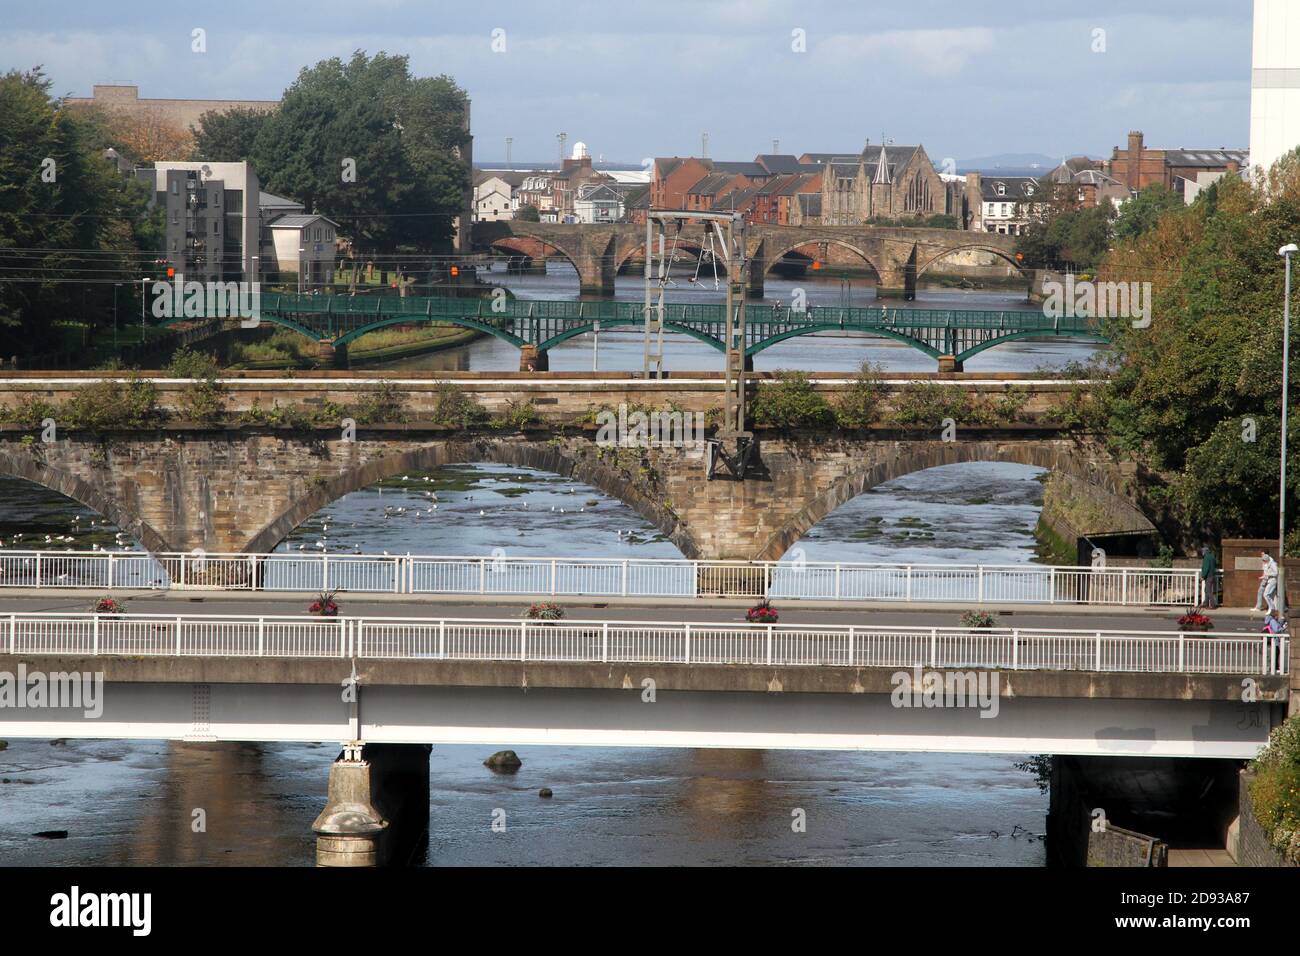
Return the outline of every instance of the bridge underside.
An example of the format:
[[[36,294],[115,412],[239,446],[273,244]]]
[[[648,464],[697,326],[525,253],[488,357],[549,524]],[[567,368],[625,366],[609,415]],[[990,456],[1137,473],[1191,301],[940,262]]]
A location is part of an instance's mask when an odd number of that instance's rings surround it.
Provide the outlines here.
[[[370,743],[719,748],[1089,755],[1250,759],[1266,744],[1269,728],[1282,705],[1213,700],[1002,697],[991,720],[977,707],[899,707],[884,693],[815,693],[656,690],[655,702],[644,702],[642,678],[654,668],[604,664],[606,675],[597,688],[399,686],[362,683],[360,738]],[[78,711],[5,709],[0,732],[4,738],[109,738],[203,741],[349,741],[356,736],[337,683],[113,683],[104,686],[102,716],[90,720]],[[295,665],[284,660],[241,661],[284,673]],[[218,673],[222,661],[203,660],[188,667]],[[780,688],[781,672],[763,674],[770,687]],[[103,660],[85,659],[85,669],[103,669]],[[340,681],[349,673],[345,662],[336,662]],[[40,657],[27,660],[29,670],[40,667]],[[613,676],[625,689],[609,688]],[[1255,714],[1243,720],[1243,708]]]

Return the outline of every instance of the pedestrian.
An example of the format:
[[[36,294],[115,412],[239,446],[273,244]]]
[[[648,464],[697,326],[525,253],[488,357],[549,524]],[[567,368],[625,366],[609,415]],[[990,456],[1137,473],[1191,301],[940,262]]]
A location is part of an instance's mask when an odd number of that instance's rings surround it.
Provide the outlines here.
[[[1204,606],[1208,609],[1217,609],[1217,563],[1215,554],[1212,548],[1207,545],[1202,547],[1202,560],[1200,572],[1204,590]]]
[[[1281,636],[1287,632],[1288,625],[1278,612],[1270,611],[1266,616],[1262,630],[1264,634],[1267,648],[1266,659],[1271,663],[1272,673],[1281,673],[1283,667],[1282,654],[1283,640]]]
[[[1278,566],[1276,562],[1267,551],[1261,551],[1261,571],[1260,582],[1254,608],[1255,612],[1267,610],[1277,617],[1278,606],[1277,601]],[[1266,608],[1260,605],[1265,604]]]

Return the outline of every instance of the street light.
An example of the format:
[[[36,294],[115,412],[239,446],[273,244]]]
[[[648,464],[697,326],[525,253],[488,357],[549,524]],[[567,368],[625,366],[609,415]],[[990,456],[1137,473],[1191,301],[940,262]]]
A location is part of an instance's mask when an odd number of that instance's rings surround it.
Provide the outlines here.
[[[1285,259],[1284,325],[1283,334],[1281,424],[1280,490],[1279,498],[1278,577],[1279,607],[1284,615],[1286,608],[1285,539],[1286,531],[1286,483],[1289,377],[1289,329],[1292,263],[1293,254],[1300,252],[1300,246],[1292,243],[1279,248],[1278,254]]]

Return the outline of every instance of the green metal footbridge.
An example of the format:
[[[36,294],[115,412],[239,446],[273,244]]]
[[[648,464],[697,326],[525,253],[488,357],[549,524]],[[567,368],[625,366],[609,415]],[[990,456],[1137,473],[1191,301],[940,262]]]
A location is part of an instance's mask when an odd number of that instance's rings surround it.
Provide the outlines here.
[[[261,295],[260,320],[292,329],[314,340],[340,348],[362,335],[388,326],[418,322],[438,322],[480,330],[520,348],[530,347],[541,354],[569,339],[588,332],[644,325],[644,304],[632,301],[565,301],[439,297],[311,295],[266,293]],[[787,339],[819,332],[859,332],[896,339],[936,359],[944,356],[959,369],[965,360],[999,344],[1019,339],[1057,336],[1107,341],[1098,320],[1079,317],[1050,318],[1039,311],[944,310],[907,308],[857,308],[816,306],[800,312],[786,306],[746,305],[745,353],[748,358]],[[725,306],[721,304],[682,304],[666,306],[664,328],[695,338],[725,354]]]

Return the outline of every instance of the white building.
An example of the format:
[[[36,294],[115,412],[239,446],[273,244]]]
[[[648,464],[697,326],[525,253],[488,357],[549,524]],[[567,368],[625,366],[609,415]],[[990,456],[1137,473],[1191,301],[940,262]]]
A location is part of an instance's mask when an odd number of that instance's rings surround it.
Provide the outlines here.
[[[605,182],[594,182],[581,185],[574,200],[574,215],[578,223],[590,224],[619,222],[622,217],[624,210],[623,194]]]
[[[1250,163],[1267,171],[1282,155],[1300,146],[1300,3],[1295,0],[1255,0],[1254,10],[1253,59],[1251,116]]]
[[[262,262],[263,273],[297,274],[300,289],[308,291],[323,284],[333,284],[334,273],[337,226],[332,220],[317,214],[287,214],[277,218],[264,228],[269,232],[274,262]]]
[[[501,173],[478,173],[474,187],[473,208],[473,221],[495,221],[512,219],[518,204],[515,187],[522,182],[523,177],[517,174]],[[512,183],[511,178],[519,180],[519,183]]]

